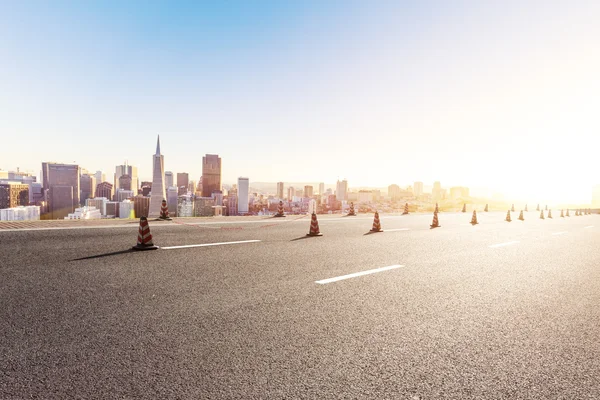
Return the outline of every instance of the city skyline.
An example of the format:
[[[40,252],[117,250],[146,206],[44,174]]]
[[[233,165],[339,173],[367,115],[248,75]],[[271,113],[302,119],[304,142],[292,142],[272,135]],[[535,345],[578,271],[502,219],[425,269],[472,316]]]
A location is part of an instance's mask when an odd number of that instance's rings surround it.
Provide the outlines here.
[[[194,4],[182,8],[164,6],[142,7],[136,1],[125,4],[95,4],[54,13],[51,5],[40,2],[34,14],[28,5],[15,2],[4,8],[0,32],[7,41],[0,54],[12,62],[5,66],[4,95],[0,102],[0,130],[12,136],[28,138],[28,150],[3,152],[1,168],[30,170],[38,174],[41,160],[70,162],[109,174],[117,163],[125,159],[139,168],[139,177],[147,181],[153,176],[143,144],[161,133],[168,161],[166,171],[186,171],[196,180],[201,174],[201,154],[218,154],[227,161],[222,182],[235,182],[240,174],[261,181],[333,181],[342,176],[357,186],[384,187],[392,183],[443,181],[450,186],[488,187],[513,198],[543,198],[558,202],[585,202],[597,180],[594,171],[597,150],[584,144],[600,130],[600,120],[597,116],[600,59],[595,52],[600,4],[551,3],[541,8],[531,4],[447,4],[438,0],[414,4],[323,3],[312,1],[294,4],[271,2],[251,6],[238,1],[235,6]],[[315,162],[306,162],[306,152],[313,152]],[[75,146],[84,136],[91,145]]]

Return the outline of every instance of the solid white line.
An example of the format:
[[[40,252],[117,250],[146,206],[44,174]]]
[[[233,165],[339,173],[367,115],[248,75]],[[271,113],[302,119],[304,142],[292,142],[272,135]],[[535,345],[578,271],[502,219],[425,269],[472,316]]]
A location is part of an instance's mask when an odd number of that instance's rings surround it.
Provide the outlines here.
[[[552,233],[552,235],[561,235],[569,233],[566,231],[562,231],[564,232],[560,232]]]
[[[322,280],[316,281],[314,283],[321,284],[325,284],[334,282],[347,279],[361,276],[385,271],[400,268],[405,266],[403,265],[393,265],[390,266],[369,270],[350,274]]]
[[[407,231],[410,229],[408,228],[398,228],[396,229],[384,229],[384,232],[403,231]]]
[[[172,246],[164,247],[160,247],[160,249],[167,249],[165,250],[172,249],[190,248],[199,247],[206,247],[210,246],[227,245],[235,244],[252,243],[259,242],[262,240],[246,240],[244,241],[222,242],[216,243],[194,244],[190,245]]]
[[[586,226],[584,229],[594,228],[594,226]]]
[[[491,248],[495,248],[507,246],[514,244],[516,244],[520,242],[518,241],[512,241],[510,242],[502,243],[489,246]]]

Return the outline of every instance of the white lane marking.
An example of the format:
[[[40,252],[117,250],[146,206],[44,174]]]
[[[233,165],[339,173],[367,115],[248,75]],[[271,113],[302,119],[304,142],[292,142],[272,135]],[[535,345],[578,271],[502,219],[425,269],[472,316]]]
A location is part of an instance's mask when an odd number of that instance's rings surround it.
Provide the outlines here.
[[[400,268],[405,266],[403,265],[393,265],[385,267],[364,271],[350,274],[322,280],[316,281],[314,283],[321,284],[325,284],[352,278],[361,276],[390,270]]]
[[[561,235],[569,233],[566,231],[561,231],[563,232],[557,232],[551,234],[553,235]]]
[[[594,226],[586,226],[584,229],[594,228]]]
[[[403,231],[407,231],[410,229],[408,228],[398,228],[396,229],[384,229],[384,232]]]
[[[510,242],[502,243],[489,246],[491,248],[495,248],[507,246],[515,244],[520,243],[519,241],[512,241]]]
[[[164,250],[173,249],[189,248],[200,247],[216,246],[223,245],[239,244],[248,243],[253,243],[262,241],[260,240],[246,240],[244,241],[223,242],[215,243],[196,244],[188,245],[172,246],[164,247],[160,247],[160,249],[166,249]]]

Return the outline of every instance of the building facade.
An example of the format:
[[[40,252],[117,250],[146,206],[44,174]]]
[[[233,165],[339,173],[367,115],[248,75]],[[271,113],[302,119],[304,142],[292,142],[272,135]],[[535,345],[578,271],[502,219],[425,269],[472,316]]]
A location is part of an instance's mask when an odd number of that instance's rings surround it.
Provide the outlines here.
[[[221,190],[221,169],[222,171],[221,158],[217,155],[207,154],[203,157],[202,166],[202,197],[211,197],[213,191],[217,190]]]
[[[80,203],[80,166],[72,164],[63,164],[47,162],[42,162],[42,168],[43,188],[48,206],[48,218],[53,219],[64,219],[69,213],[73,213],[75,209]]]
[[[103,197],[109,200],[113,200],[113,185],[108,182],[102,182],[96,186],[96,197]]]
[[[189,178],[189,174],[184,172],[185,173],[177,173],[177,181],[178,195],[184,195],[188,192]]]
[[[284,198],[284,182],[277,182],[277,197],[279,200],[283,200]]]
[[[310,198],[313,197],[313,186],[309,185],[305,185],[304,188],[304,197]]]
[[[338,181],[340,180],[338,180],[336,184],[336,190],[335,195],[337,199],[337,200],[344,201],[342,200],[347,200],[348,184],[347,180]]]
[[[29,193],[29,185],[18,182],[0,182],[0,209],[14,208],[20,206],[25,206],[29,205],[30,196]]]
[[[249,178],[243,177],[239,177],[237,182],[238,198],[237,203],[238,201],[238,214],[247,214],[249,211]]]

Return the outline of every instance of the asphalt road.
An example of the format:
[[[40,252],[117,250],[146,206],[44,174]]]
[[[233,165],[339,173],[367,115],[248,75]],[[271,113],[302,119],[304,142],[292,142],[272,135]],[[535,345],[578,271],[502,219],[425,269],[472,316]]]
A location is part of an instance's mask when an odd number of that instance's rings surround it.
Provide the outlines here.
[[[431,215],[382,216],[383,233],[369,234],[373,215],[319,218],[322,237],[306,238],[310,218],[262,219],[187,224],[150,222],[155,244],[162,249],[145,252],[126,252],[136,242],[137,224],[121,227],[0,232],[0,399],[124,398],[223,399],[600,399],[600,215],[560,218],[541,220],[532,210],[523,221],[504,222],[505,213],[479,213],[480,225],[470,226],[471,213],[440,213],[441,228],[430,231]],[[391,268],[327,283],[323,280],[385,267]],[[201,247],[168,248],[174,246],[247,241],[256,241]]]

